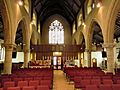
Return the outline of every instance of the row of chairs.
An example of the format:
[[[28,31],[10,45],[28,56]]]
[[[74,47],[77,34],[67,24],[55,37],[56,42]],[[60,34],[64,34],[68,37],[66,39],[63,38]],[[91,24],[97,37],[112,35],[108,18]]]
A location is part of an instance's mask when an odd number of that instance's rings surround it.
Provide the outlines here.
[[[87,80],[91,82],[97,82],[95,83],[99,82],[101,84],[106,84],[104,83],[112,84],[110,83],[115,84],[120,84],[120,79],[118,79],[115,81],[114,81],[111,79],[101,79],[103,80],[96,78],[90,79],[86,78],[82,79],[81,77],[76,77],[75,76],[74,81],[75,84],[80,82],[84,80]]]
[[[52,76],[37,77],[38,76],[30,77],[29,76],[27,77],[22,78],[24,77],[15,77],[11,79],[12,78],[3,78],[1,79],[1,83],[3,83],[7,81],[14,81],[16,83],[19,81],[25,81],[36,80],[40,80],[38,81],[43,80],[51,80],[52,82],[53,78]]]
[[[105,75],[100,76],[96,75],[98,76],[94,75],[79,75],[81,76],[72,75],[72,74],[67,77],[68,81],[74,81],[75,78],[78,77],[82,79],[98,79],[102,80],[107,79],[112,79],[114,82],[116,79],[120,79],[120,78],[115,78],[117,77],[113,78],[113,76]]]
[[[39,68],[41,69],[35,68],[37,69],[20,69],[15,71],[14,70],[12,74],[8,75],[7,74],[5,75],[0,75],[0,87],[4,88],[8,86],[9,88],[9,86],[11,87],[15,86],[13,87],[17,87],[20,86],[18,87],[29,86],[36,86],[34,87],[41,85],[47,85],[51,90],[53,83],[53,70],[50,68],[45,68],[43,69]],[[10,86],[10,83],[14,84],[12,85],[14,86]],[[21,83],[23,84],[20,84]],[[25,83],[27,84],[24,84]]]
[[[100,68],[80,68],[66,67],[67,68],[63,68],[65,69],[64,72],[66,76],[69,81],[74,81],[74,78],[77,77],[85,78],[89,79],[94,78],[98,78],[102,80],[103,79],[112,79],[115,83],[117,79],[120,79],[120,75],[113,75],[113,73],[107,73],[103,72]]]
[[[9,76],[14,77],[18,77],[19,75],[23,77],[32,76],[48,76],[53,75],[53,70],[50,68],[30,68],[26,69],[20,69],[13,71],[12,75]]]
[[[113,83],[114,82],[110,79],[106,79],[101,82],[101,80],[99,79],[90,79],[92,80],[88,79],[83,79],[85,80],[78,80],[74,82],[74,87],[77,88],[85,88],[86,85],[97,85],[98,86],[102,84],[105,85],[112,85]]]
[[[88,85],[85,87],[86,88],[82,90],[120,90],[120,84],[114,84],[112,85],[98,85],[100,86],[94,85]]]
[[[32,77],[30,78],[37,76],[38,77],[42,77],[53,76],[53,70],[50,68],[46,68],[48,69],[19,69],[12,72],[14,73],[10,74],[4,74],[0,75],[0,79],[5,78],[9,78],[13,79],[17,77],[25,78],[28,77]]]
[[[50,80],[41,80],[39,83],[39,80],[30,80],[32,81],[27,82],[29,81],[18,81],[17,85],[16,85],[14,81],[4,82],[3,86],[4,88],[8,87],[12,87],[19,86],[19,87],[28,86],[34,86],[35,87],[39,85],[46,85],[50,88],[52,88],[52,84]]]
[[[112,87],[112,86],[120,84],[120,76],[116,75],[114,75],[111,73],[106,73],[101,70],[102,69],[96,68],[97,69],[93,68],[73,68],[69,67],[71,68],[67,67],[69,68],[64,68],[64,72],[68,81],[74,81],[74,87],[77,88],[84,90],[86,87],[87,86],[97,86],[97,89],[85,89],[88,90],[108,90],[106,89],[110,90],[114,90],[112,89],[108,89],[110,88],[105,89],[101,89],[102,86],[106,86],[107,85]],[[113,89],[116,90],[120,90],[118,89]]]
[[[65,67],[64,70],[64,72],[66,76],[69,80],[69,81],[73,81],[74,79],[74,75],[76,77],[77,76],[82,77],[87,76],[85,77],[91,76],[92,79],[92,76],[103,76],[106,74],[99,68],[76,68],[72,67],[74,68],[69,67]],[[113,77],[112,76],[112,75],[109,74],[109,76]]]
[[[36,89],[34,86],[25,86],[21,88],[22,87],[12,87],[4,88],[0,88],[0,90],[50,90],[48,86],[43,85],[39,85],[39,87],[38,85]]]
[[[63,73],[69,73],[67,72],[72,71],[76,73],[75,74],[79,73],[80,74],[86,74],[91,75],[89,74],[94,74],[98,73],[105,74],[100,68],[96,68],[88,67],[90,68],[84,67],[86,68],[79,67],[75,68],[77,67],[64,67],[63,71],[65,72]],[[73,70],[74,70],[75,71],[73,71]],[[92,73],[89,73],[90,72]]]

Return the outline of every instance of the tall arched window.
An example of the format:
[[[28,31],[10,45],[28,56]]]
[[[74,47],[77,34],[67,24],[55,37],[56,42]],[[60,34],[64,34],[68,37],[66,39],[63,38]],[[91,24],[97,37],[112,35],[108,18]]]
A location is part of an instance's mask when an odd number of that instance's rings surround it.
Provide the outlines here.
[[[49,27],[49,44],[64,44],[64,30],[62,25],[58,20],[54,20],[56,21],[53,21]]]

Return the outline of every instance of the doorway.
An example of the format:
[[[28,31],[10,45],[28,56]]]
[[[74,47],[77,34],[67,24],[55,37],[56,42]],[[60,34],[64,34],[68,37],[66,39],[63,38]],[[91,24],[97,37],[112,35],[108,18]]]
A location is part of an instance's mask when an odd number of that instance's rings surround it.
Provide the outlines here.
[[[62,57],[54,56],[53,59],[53,69],[56,70],[61,70],[63,67],[63,62]]]

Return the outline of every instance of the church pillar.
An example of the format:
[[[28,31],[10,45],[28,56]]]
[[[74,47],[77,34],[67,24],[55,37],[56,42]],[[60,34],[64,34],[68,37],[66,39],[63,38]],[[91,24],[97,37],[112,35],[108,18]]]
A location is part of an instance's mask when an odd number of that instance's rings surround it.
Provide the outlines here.
[[[24,50],[24,66],[23,64],[24,68],[28,68],[28,64],[30,59],[30,50]]]
[[[114,48],[115,44],[113,43],[107,43],[102,45],[104,46],[102,47],[106,48],[107,58],[107,71],[110,72],[114,73],[114,62],[115,64],[114,59]]]
[[[32,52],[33,60],[36,60],[36,53],[34,51],[33,54]]]
[[[4,68],[3,73],[6,74],[11,74],[12,68],[12,53],[14,46],[14,44],[6,44],[4,45],[5,49],[5,55]]]
[[[81,53],[78,53],[78,54],[79,66],[77,67],[82,67],[81,62]]]
[[[85,52],[85,59],[86,57],[85,61],[86,60],[87,67],[91,67],[91,50],[86,49]]]

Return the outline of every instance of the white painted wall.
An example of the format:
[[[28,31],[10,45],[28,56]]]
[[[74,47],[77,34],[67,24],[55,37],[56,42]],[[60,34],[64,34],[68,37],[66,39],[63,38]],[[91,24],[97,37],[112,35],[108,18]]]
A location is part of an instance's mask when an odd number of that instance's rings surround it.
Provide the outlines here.
[[[97,60],[97,67],[100,67],[103,60],[106,60],[106,58],[102,58],[102,52],[100,51],[96,51],[98,52],[91,52],[91,59],[96,58]]]
[[[17,52],[16,58],[12,58],[12,62],[15,63],[24,62],[24,52]]]
[[[12,63],[15,63],[24,62],[24,52],[17,52],[16,58],[12,58]],[[3,63],[5,58],[4,56],[0,61],[0,63]]]

